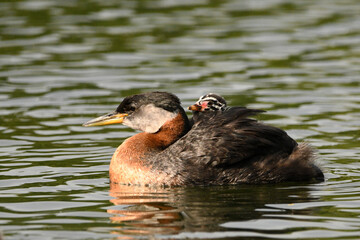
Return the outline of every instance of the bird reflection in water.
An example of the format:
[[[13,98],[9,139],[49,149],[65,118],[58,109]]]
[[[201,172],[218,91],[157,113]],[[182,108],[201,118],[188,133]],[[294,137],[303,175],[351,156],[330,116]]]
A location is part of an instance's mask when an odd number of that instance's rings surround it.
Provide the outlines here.
[[[262,218],[271,213],[271,218],[281,218],[288,215],[299,214],[303,216],[310,216],[314,214],[313,209],[288,209],[276,208],[277,203],[280,206],[313,201],[319,201],[319,197],[315,197],[310,194],[312,187],[309,185],[296,185],[292,183],[285,184],[265,185],[212,186],[203,187],[155,188],[112,184],[110,190],[111,202],[115,205],[106,211],[111,215],[109,220],[117,226],[112,230],[112,234],[116,234],[125,239],[135,236],[163,235],[172,236],[180,233],[226,231],[222,224],[232,221],[247,223],[247,221]],[[261,231],[262,227],[261,225],[257,231]]]
[[[115,207],[107,210],[107,211],[111,216],[110,218],[111,222],[120,224],[117,228],[116,234],[137,235],[170,234],[177,234],[183,227],[183,217],[181,212],[175,207],[169,205],[168,203],[173,202],[172,194],[169,194],[170,190],[165,188],[153,188],[136,186],[132,186],[116,184],[111,184],[110,195],[115,198],[111,200]]]

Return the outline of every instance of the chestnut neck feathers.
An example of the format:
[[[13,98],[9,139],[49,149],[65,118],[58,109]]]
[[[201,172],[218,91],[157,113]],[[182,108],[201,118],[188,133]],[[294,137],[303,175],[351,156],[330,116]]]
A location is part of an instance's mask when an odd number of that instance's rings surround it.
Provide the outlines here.
[[[170,172],[162,173],[162,170],[168,167],[167,163],[159,155],[164,150],[187,133],[190,129],[189,121],[177,97],[168,93],[155,92],[157,93],[136,95],[126,98],[117,108],[116,112],[121,113],[128,114],[123,123],[127,126],[144,131],[127,139],[119,146],[114,154],[110,164],[110,181],[117,183],[148,184],[171,185],[180,184],[170,181],[176,181],[175,173],[170,174]],[[182,168],[177,165],[176,169]]]

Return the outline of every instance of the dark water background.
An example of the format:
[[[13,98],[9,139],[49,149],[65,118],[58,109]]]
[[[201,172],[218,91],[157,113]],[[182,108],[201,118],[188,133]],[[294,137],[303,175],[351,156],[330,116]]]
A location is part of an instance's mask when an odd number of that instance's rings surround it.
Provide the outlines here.
[[[169,239],[199,238],[208,239],[359,239],[360,233],[360,143],[360,3],[356,0],[322,0],[312,1],[268,0],[257,1],[215,0],[154,0],[150,1],[90,0],[34,0],[8,1],[0,0],[0,228],[5,239],[129,239],[136,238]],[[290,135],[300,141],[307,141],[319,150],[319,163],[325,171],[327,182],[318,184],[286,184],[259,186],[198,187],[167,189],[157,189],[120,186],[109,191],[108,168],[111,156],[117,146],[135,132],[122,126],[83,128],[82,123],[101,114],[112,111],[126,95],[155,90],[174,92],[182,99],[185,108],[201,95],[210,92],[222,94],[231,104],[266,109],[260,120],[287,130]]]

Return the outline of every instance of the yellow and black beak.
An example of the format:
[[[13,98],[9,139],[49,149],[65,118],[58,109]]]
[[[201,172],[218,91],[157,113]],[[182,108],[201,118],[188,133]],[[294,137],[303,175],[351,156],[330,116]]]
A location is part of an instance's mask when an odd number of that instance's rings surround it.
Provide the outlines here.
[[[125,113],[121,113],[113,112],[115,113],[110,113],[99,117],[91,120],[83,124],[83,126],[88,127],[95,126],[99,126],[113,124],[117,124],[122,123],[125,117],[129,115]]]
[[[202,106],[197,104],[194,104],[188,107],[188,109],[192,111],[199,111],[197,112],[202,111]]]

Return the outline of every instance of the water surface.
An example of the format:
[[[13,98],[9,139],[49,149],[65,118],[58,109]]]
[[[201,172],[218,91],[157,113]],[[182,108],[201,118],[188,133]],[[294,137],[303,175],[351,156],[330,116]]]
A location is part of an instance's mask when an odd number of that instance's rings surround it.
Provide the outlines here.
[[[103,1],[97,0],[67,1],[34,0],[0,1],[0,228],[5,239],[132,239],[136,238],[181,239],[189,238],[218,239],[357,239],[360,234],[360,157],[359,136],[360,121],[360,5],[354,0],[287,1],[283,0],[252,1],[218,0],[169,1]],[[132,94],[156,90],[173,92],[181,98],[185,108],[203,94],[213,92],[223,95],[232,106],[241,105],[268,110],[258,118],[264,122],[285,129],[295,140],[308,142],[317,148],[319,156],[318,162],[325,172],[327,182],[317,183],[199,187],[189,187],[160,189],[109,185],[108,168],[112,154],[120,143],[136,132],[123,126],[85,128],[80,125],[89,119],[114,110],[124,97]]]

